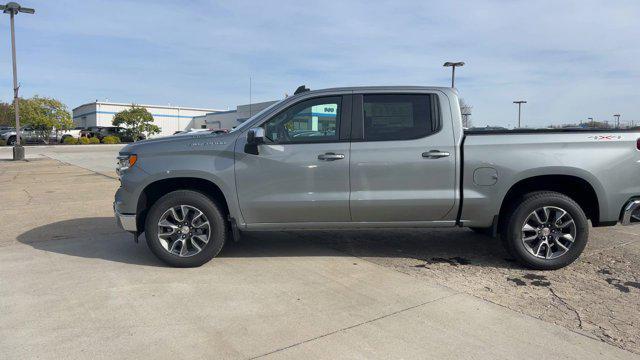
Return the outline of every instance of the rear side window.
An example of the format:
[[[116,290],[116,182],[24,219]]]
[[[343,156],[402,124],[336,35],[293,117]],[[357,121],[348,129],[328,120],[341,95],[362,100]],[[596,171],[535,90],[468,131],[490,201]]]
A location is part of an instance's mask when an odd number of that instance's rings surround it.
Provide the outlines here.
[[[428,94],[410,95],[400,94],[376,95],[363,95],[364,127],[364,141],[405,140],[421,138],[434,133],[438,130],[438,115],[437,96]]]

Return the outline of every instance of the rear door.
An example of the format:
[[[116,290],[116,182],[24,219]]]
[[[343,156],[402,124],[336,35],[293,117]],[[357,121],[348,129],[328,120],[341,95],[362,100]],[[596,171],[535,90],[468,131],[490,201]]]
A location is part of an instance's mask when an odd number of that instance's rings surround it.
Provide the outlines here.
[[[444,95],[436,93],[408,94],[392,93],[354,94],[354,103],[350,171],[350,185],[351,189],[350,208],[353,221],[363,222],[437,221],[450,219],[455,199],[455,146],[451,126],[444,126],[442,106],[448,106],[448,102],[443,99]]]
[[[350,222],[349,209],[349,121],[351,110],[351,97],[339,95],[310,98],[293,104],[268,119],[260,126],[265,129],[266,143],[258,146],[258,155],[248,154],[243,149],[246,142],[246,135],[236,143],[236,167],[237,193],[242,214],[247,224],[317,223],[326,222]]]

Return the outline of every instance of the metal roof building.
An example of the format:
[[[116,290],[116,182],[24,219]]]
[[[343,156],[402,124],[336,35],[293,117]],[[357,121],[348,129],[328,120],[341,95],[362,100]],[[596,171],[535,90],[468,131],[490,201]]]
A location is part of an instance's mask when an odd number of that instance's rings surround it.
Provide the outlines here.
[[[154,123],[161,128],[161,133],[154,136],[165,136],[174,134],[177,131],[181,131],[192,128],[202,128],[194,123],[194,117],[202,116],[208,114],[214,114],[220,112],[219,110],[211,109],[171,106],[134,104],[137,106],[144,107],[151,113],[154,118]],[[103,102],[97,101],[78,106],[72,110],[74,124],[78,127],[101,126],[113,126],[112,121],[115,114],[123,110],[130,109],[132,104],[123,103]]]

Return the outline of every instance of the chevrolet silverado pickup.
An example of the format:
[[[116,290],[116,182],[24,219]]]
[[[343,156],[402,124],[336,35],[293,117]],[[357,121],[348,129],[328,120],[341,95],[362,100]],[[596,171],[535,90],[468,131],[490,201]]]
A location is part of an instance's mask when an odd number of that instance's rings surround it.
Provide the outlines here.
[[[180,267],[200,266],[215,257],[229,238],[237,239],[244,231],[325,229],[464,227],[500,238],[509,254],[527,267],[537,269],[558,269],[575,261],[588,243],[589,226],[631,225],[640,222],[640,132],[604,130],[521,130],[463,131],[456,89],[433,87],[353,87],[312,91],[300,86],[295,95],[269,106],[228,133],[209,133],[153,139],[127,145],[119,153],[117,169],[121,184],[115,195],[114,208],[117,224],[137,237],[144,232],[150,250],[165,263]]]

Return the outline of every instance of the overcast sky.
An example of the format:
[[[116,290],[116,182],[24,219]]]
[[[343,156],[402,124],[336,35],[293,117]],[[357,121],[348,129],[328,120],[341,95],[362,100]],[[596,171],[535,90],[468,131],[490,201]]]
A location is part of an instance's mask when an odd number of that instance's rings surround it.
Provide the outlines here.
[[[313,89],[357,85],[450,85],[450,71],[441,66],[444,61],[465,61],[467,65],[457,71],[456,85],[462,97],[473,106],[473,124],[513,126],[518,114],[514,99],[528,100],[523,109],[524,124],[531,126],[575,122],[591,117],[612,121],[614,112],[622,114],[622,120],[640,122],[640,0],[472,1],[186,1],[49,1],[21,0],[22,5],[36,8],[36,15],[17,15],[16,24],[20,82],[23,97],[37,94],[59,98],[71,108],[96,99],[151,104],[165,104],[224,109],[249,102],[249,76],[253,78],[253,102],[279,99],[303,83]],[[0,18],[0,84],[0,99],[10,101],[12,94],[8,15]]]

